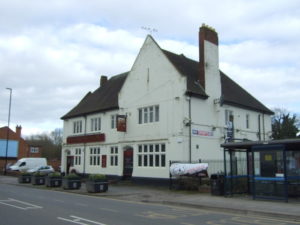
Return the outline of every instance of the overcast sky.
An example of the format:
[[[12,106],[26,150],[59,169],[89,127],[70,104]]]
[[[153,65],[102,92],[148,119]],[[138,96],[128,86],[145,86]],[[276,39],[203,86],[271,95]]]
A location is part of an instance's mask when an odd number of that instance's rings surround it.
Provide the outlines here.
[[[218,33],[220,45],[220,69],[238,83],[269,108],[277,107],[284,108],[293,113],[300,114],[300,0],[225,0],[221,1],[205,0],[134,0],[130,1],[118,0],[53,0],[49,1],[31,0],[0,0],[0,127],[7,125],[9,98],[7,87],[13,88],[10,127],[14,130],[17,124],[23,126],[22,135],[27,135],[50,131],[63,126],[60,118],[76,105],[87,92],[95,90],[99,85],[100,75],[112,76],[124,72],[129,71],[148,32],[140,27],[148,27],[158,30],[151,34],[162,48],[198,60],[198,30],[202,23],[214,27]]]

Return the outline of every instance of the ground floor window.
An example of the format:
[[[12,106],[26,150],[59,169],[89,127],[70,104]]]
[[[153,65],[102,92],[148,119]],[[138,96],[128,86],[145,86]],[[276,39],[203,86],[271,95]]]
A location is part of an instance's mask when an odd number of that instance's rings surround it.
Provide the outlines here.
[[[100,164],[100,147],[91,147],[90,150],[90,165],[95,166],[99,166]]]
[[[75,151],[74,161],[74,165],[80,165],[81,163],[81,149],[80,148],[76,148]]]
[[[110,165],[113,166],[118,166],[118,147],[116,146],[114,146],[110,148]]]
[[[138,166],[141,167],[165,167],[166,165],[166,147],[164,143],[160,144],[148,144],[138,145]]]

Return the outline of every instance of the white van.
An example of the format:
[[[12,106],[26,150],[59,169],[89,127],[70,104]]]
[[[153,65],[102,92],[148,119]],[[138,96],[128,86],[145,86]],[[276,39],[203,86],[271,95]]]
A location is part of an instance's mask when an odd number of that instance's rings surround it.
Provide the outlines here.
[[[19,160],[13,165],[9,168],[14,171],[18,171],[25,172],[30,169],[32,169],[41,166],[47,166],[47,162],[46,158],[23,158]]]

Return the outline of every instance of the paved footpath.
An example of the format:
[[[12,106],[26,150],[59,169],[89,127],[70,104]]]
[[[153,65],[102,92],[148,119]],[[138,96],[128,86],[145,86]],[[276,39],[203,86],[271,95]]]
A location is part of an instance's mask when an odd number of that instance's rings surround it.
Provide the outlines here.
[[[205,193],[181,191],[171,191],[163,187],[151,187],[135,185],[121,182],[122,183],[109,185],[109,190],[105,193],[97,193],[93,194],[87,193],[84,182],[80,190],[68,190],[68,192],[83,194],[93,195],[96,197],[103,197],[112,198],[130,201],[156,203],[181,206],[203,209],[223,211],[236,214],[264,216],[270,217],[283,218],[296,221],[300,223],[300,200],[292,200],[287,203],[282,201],[260,200],[252,200],[252,198],[248,196],[222,197],[224,196],[213,196],[209,193]],[[22,185],[27,187],[46,188],[45,186],[34,186],[30,184],[18,184],[16,177],[4,176],[0,176],[0,183],[3,183],[17,185]],[[63,191],[63,188],[52,188],[56,191]]]

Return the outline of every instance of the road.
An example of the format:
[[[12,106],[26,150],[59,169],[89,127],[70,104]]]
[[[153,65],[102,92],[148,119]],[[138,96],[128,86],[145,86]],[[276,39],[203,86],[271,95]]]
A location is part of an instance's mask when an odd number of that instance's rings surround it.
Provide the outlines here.
[[[187,208],[176,207],[163,205],[123,201],[106,198],[75,194],[71,193],[54,191],[43,189],[5,184],[0,184],[0,225],[72,225],[76,224],[87,225],[162,225],[187,225],[210,224],[216,225],[231,224],[237,225],[240,224],[271,224],[273,225],[296,224],[300,223],[269,218],[254,218],[250,216],[235,215],[218,212]]]

